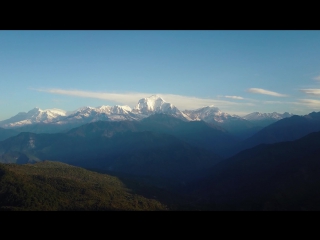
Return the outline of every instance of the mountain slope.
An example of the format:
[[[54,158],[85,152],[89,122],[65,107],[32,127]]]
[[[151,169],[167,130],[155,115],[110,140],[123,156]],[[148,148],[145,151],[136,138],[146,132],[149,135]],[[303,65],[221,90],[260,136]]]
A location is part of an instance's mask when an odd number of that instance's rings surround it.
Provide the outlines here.
[[[67,115],[66,111],[59,109],[47,109],[43,110],[39,108],[35,108],[25,113],[26,112],[21,112],[14,116],[6,120],[0,121],[0,126],[2,127],[9,128],[22,126],[31,124],[40,123],[49,123],[54,122]]]
[[[19,134],[19,131],[17,131],[13,129],[5,129],[0,127],[0,141],[4,140],[10,137],[15,136]]]
[[[265,144],[243,151],[236,155],[219,163],[212,168],[206,179],[193,185],[194,189],[194,194],[209,205],[216,210],[301,210],[320,210],[319,204],[320,198],[320,174],[320,150],[319,146],[320,138],[320,132],[316,132],[294,141],[271,144]]]
[[[194,121],[186,122],[168,115],[164,114],[155,114],[151,116],[140,121],[144,130],[150,130],[173,135],[195,146],[207,149],[219,154],[221,149],[228,145],[233,145],[239,142],[238,140],[227,132],[226,130],[219,126],[202,121]]]
[[[107,136],[111,136],[115,133],[128,131],[137,132],[146,131],[162,133],[172,135],[194,146],[212,151],[219,154],[219,151],[227,145],[235,144],[239,142],[224,129],[218,126],[201,121],[193,121],[187,122],[170,115],[161,113],[157,113],[138,121],[99,122],[87,124],[71,130],[67,133],[70,135],[75,134],[86,136],[92,135]]]
[[[143,176],[152,176],[160,178],[175,179],[175,181],[188,181],[194,178],[199,178],[206,169],[223,159],[210,151],[201,148],[197,148],[171,135],[161,133],[146,131],[133,131],[135,126],[132,122],[121,122],[97,122],[85,125],[77,129],[74,129],[67,133],[53,134],[44,134],[22,133],[15,137],[10,138],[0,143],[0,161],[10,163],[21,163],[36,162],[42,160],[49,159],[87,168],[132,174]],[[112,127],[108,130],[109,125],[118,125],[118,129]],[[130,123],[133,128],[129,130]]]
[[[154,199],[144,197],[135,193],[129,189],[116,177],[105,174],[101,174],[58,162],[46,161],[40,163],[23,165],[11,164],[0,164],[0,210],[13,211],[116,211],[122,210],[131,211],[152,211],[159,210],[163,211],[168,209],[165,205]]]
[[[222,151],[224,156],[229,157],[245,149],[251,148],[260,144],[267,144],[295,140],[300,138],[308,134],[313,132],[320,131],[320,112],[313,112],[309,114],[302,116],[294,115],[294,116],[282,119],[264,128],[252,136],[240,143],[234,146],[227,148],[223,151]]]
[[[236,115],[231,115],[227,113],[222,112],[219,108],[212,106],[208,106],[194,110],[187,110],[183,111],[191,120],[196,121],[202,120],[208,123],[212,123],[213,124],[221,127],[227,130],[227,131],[240,139],[244,139],[250,136],[259,130],[256,125],[247,120]]]
[[[292,116],[294,115],[287,112],[286,112],[282,114],[276,112],[270,113],[266,113],[254,112],[244,116],[243,118],[257,125],[258,126],[265,127],[273,123],[282,119],[287,118]]]
[[[263,143],[272,143],[284,141],[289,141],[294,140],[300,138],[309,133],[319,131],[320,129],[320,112],[314,112],[307,115],[301,116],[295,115],[291,117],[282,119],[260,131],[245,142],[258,144]]]

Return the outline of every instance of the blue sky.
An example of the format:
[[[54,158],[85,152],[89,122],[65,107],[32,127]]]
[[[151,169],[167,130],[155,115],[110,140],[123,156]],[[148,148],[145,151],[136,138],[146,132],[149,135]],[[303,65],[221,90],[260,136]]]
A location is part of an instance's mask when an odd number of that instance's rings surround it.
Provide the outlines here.
[[[160,95],[164,100],[173,104],[181,110],[198,108],[213,105],[230,114],[242,115],[257,111],[262,112],[288,112],[301,115],[320,110],[320,31],[316,30],[170,30],[111,30],[82,30],[39,30],[35,31],[23,30],[0,30],[0,78],[1,84],[0,107],[0,121],[9,118],[20,112],[26,112],[37,106],[43,109],[58,108],[68,111],[72,111],[84,106],[119,105],[128,105],[133,108],[141,98],[156,94]]]

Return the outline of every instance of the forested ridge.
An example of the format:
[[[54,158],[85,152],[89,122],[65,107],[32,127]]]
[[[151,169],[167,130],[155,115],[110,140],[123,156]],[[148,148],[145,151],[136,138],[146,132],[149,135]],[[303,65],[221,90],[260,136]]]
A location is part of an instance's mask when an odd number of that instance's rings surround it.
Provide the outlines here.
[[[21,211],[98,211],[102,210],[111,211],[123,210],[128,211],[134,211],[149,210],[147,211],[168,210],[167,206],[154,199],[149,199],[135,193],[129,189],[116,177],[105,174],[98,173],[81,168],[58,162],[45,161],[40,163],[19,165],[17,164],[0,164],[0,210]]]

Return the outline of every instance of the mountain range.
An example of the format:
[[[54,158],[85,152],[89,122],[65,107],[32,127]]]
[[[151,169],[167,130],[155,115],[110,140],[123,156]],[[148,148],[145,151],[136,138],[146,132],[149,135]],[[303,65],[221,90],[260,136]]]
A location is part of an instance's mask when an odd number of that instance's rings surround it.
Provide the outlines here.
[[[79,209],[93,209],[98,205],[100,210],[131,209],[167,210],[170,205],[171,209],[214,210],[249,210],[253,211],[276,210],[320,210],[318,203],[320,199],[319,157],[320,129],[320,112],[313,112],[303,116],[273,113],[265,114],[256,112],[242,117],[221,112],[217,107],[209,106],[194,110],[181,111],[173,105],[156,96],[139,100],[134,110],[127,106],[118,106],[84,107],[72,112],[55,109],[43,110],[36,108],[26,113],[22,113],[1,122],[0,135],[0,210],[51,209]],[[124,188],[116,190],[122,205],[111,204],[116,208],[110,207],[111,202],[108,194],[99,199],[98,192],[88,190],[96,185],[87,185],[74,179],[55,179],[52,174],[68,165],[73,172],[82,172],[83,176],[89,176],[88,170],[100,173],[99,181],[112,175],[125,180],[125,184],[143,195],[130,197]],[[97,204],[91,204],[84,202],[79,205],[68,202],[63,191],[71,186],[77,191],[72,191],[70,198],[77,199],[76,195],[82,187]],[[36,170],[40,166],[55,166],[50,173]],[[41,200],[32,206],[32,193],[36,194]],[[53,205],[39,204],[49,197]],[[37,188],[45,189],[48,193],[41,195]],[[154,194],[162,197],[155,200]],[[16,198],[14,205],[8,204]],[[146,205],[138,205],[139,201]],[[64,201],[67,205],[62,207]]]
[[[197,142],[198,134],[204,129],[208,136],[202,142],[210,140],[212,146],[219,145],[225,137],[224,145],[231,141],[232,137],[225,133],[209,126],[205,123],[201,122],[200,128],[193,128],[194,122],[186,122],[168,115],[156,114],[144,119],[144,122],[132,121],[100,121],[86,124],[65,133],[46,134],[48,133],[39,134],[24,132],[0,142],[0,162],[7,163],[32,163],[47,160],[58,161],[82,167],[104,171],[119,172],[142,176],[151,176],[159,178],[173,179],[185,182],[200,177],[207,169],[223,159],[211,149],[208,144],[206,148],[198,144],[191,144]],[[167,125],[158,123],[166,118]]]
[[[282,119],[287,118],[292,116],[294,115],[287,112],[286,112],[282,114],[276,112],[270,113],[266,113],[254,112],[247,115],[243,116],[243,118],[259,126],[264,127],[265,127],[273,123]]]
[[[302,116],[295,115],[291,117],[285,118],[275,122],[267,126],[256,133],[252,136],[236,144],[236,146],[231,146],[226,148],[225,153],[220,153],[226,157],[231,156],[240,151],[251,148],[260,144],[268,144],[280,142],[291,141],[296,140],[310,133],[320,131],[320,112],[313,112],[306,115]]]
[[[42,110],[36,107],[28,112],[21,112],[14,116],[6,120],[0,121],[0,127],[8,129],[14,129],[18,132],[51,133],[55,133],[69,130],[87,123],[98,121],[121,121],[126,120],[135,121],[139,121],[151,115],[162,113],[175,117],[184,121],[204,121],[221,127],[229,132],[239,139],[244,139],[249,137],[260,130],[268,124],[272,123],[280,119],[292,116],[293,115],[288,113],[280,114],[276,113],[268,114],[253,113],[243,117],[222,112],[217,107],[209,106],[193,110],[187,110],[181,111],[172,104],[167,102],[157,95],[153,95],[146,98],[140,99],[137,104],[133,109],[126,105],[122,106],[118,105],[113,106],[87,107],[83,107],[71,112],[69,112],[59,109],[50,109]]]
[[[139,126],[135,126],[132,121],[108,122],[100,121],[81,126],[71,130],[67,133],[47,134],[21,133],[17,136],[0,142],[1,161],[0,168],[1,179],[0,204],[1,209],[17,210],[50,207],[46,203],[52,202],[53,198],[48,202],[41,199],[51,196],[59,196],[66,205],[59,204],[61,209],[85,209],[89,210],[96,205],[74,205],[70,202],[63,200],[61,190],[68,186],[74,189],[84,188],[84,183],[74,183],[75,187],[71,187],[70,182],[61,179],[53,180],[53,176],[57,177],[57,173],[65,172],[64,167],[57,160],[73,165],[84,167],[108,175],[101,175],[100,179],[107,178],[109,174],[125,179],[128,186],[139,186],[145,196],[150,195],[157,188],[165,194],[166,202],[154,202],[160,211],[166,209],[159,207],[171,203],[177,207],[171,209],[205,210],[218,211],[224,210],[239,211],[314,211],[320,210],[318,203],[320,199],[320,180],[319,175],[320,167],[319,156],[320,131],[308,134],[296,140],[269,144],[263,144],[244,150],[229,158],[222,159],[209,152],[194,147],[168,134],[146,131],[139,131]],[[42,168],[37,168],[48,157],[54,159],[53,168],[45,167],[47,173],[39,175]],[[111,200],[99,200],[99,210],[108,210],[103,202]],[[132,206],[132,196],[128,203],[122,202],[120,208],[125,209],[124,206]],[[42,203],[29,200],[36,195]],[[175,124],[170,122],[173,117],[165,125],[174,128]],[[82,171],[79,177],[85,178],[89,174]],[[73,199],[77,197],[77,190],[70,193]],[[32,169],[34,177],[26,177]],[[47,188],[46,193],[35,190]],[[14,174],[7,172],[8,168],[14,170]],[[57,209],[55,204],[48,209]],[[14,198],[19,202],[11,202]],[[89,193],[97,196],[96,192]],[[51,188],[48,184],[55,184]],[[147,210],[150,203],[146,203]],[[59,200],[55,197],[54,203]],[[147,191],[145,183],[149,186]],[[47,174],[53,175],[48,178]]]

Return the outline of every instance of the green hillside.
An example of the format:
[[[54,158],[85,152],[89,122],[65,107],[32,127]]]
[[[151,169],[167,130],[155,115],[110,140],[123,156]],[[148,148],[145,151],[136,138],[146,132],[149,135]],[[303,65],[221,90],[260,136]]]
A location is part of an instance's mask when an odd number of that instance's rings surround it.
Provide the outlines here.
[[[123,182],[116,177],[105,174],[101,174],[59,162],[45,161],[33,164],[4,164],[0,163],[0,210],[19,211],[164,211],[169,209],[165,205],[154,199],[149,199],[135,193],[126,187]]]

